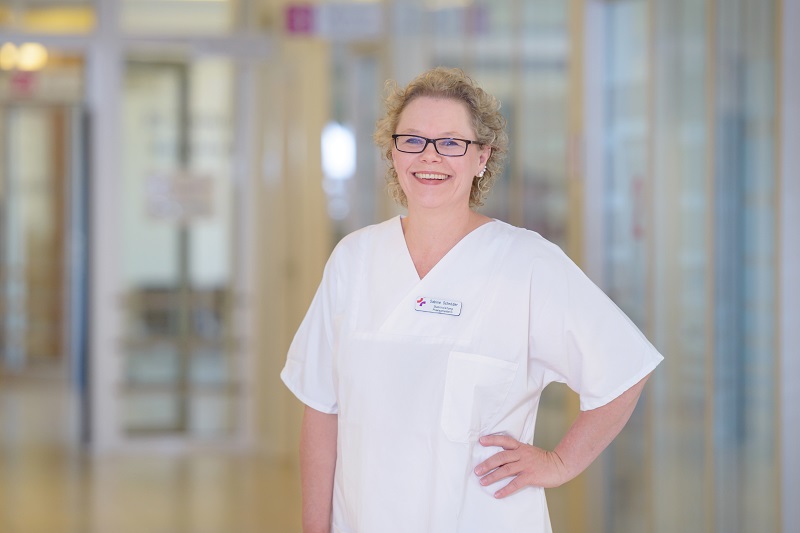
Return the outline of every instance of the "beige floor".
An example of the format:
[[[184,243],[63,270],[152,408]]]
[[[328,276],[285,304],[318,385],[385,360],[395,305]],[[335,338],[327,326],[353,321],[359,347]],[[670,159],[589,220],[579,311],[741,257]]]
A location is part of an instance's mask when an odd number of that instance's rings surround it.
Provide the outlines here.
[[[0,379],[0,533],[248,533],[252,532],[299,533],[299,488],[297,472],[287,464],[262,458],[231,455],[106,457],[94,458],[83,452],[75,443],[75,419],[72,397],[61,379]]]

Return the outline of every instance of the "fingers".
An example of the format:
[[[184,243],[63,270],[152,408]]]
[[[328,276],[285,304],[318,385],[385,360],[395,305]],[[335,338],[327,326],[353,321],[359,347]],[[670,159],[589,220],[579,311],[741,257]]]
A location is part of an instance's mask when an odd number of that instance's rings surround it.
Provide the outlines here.
[[[479,481],[481,485],[485,486],[490,485],[508,477],[516,476],[522,472],[522,469],[519,462],[504,464],[504,465],[492,471],[488,474],[482,477]]]
[[[480,477],[479,483],[483,486],[488,486],[507,478],[512,478],[507,485],[494,493],[494,498],[504,498],[513,494],[529,485],[544,486],[543,480],[547,479],[546,463],[541,460],[546,454],[541,450],[532,446],[524,444],[506,435],[490,435],[479,438],[480,445],[500,447],[504,450],[493,455],[478,465],[474,470],[475,474]]]
[[[480,437],[479,441],[482,446],[494,446],[501,447],[507,450],[513,450],[518,448],[522,445],[520,442],[510,436],[497,434],[499,435],[489,435]]]
[[[474,472],[478,475],[481,476],[493,470],[506,464],[515,462],[519,460],[519,455],[514,451],[502,451],[490,457],[476,467]]]
[[[485,436],[479,438],[480,444],[487,447],[491,446],[502,447],[505,451],[496,454],[480,464],[475,469],[475,474],[481,476],[507,463],[515,462],[519,460],[519,455],[514,452],[520,448],[521,443],[511,437],[503,435],[491,435]]]
[[[520,476],[517,476],[512,480],[504,487],[500,489],[494,493],[494,497],[500,499],[512,495],[526,486],[520,480]]]

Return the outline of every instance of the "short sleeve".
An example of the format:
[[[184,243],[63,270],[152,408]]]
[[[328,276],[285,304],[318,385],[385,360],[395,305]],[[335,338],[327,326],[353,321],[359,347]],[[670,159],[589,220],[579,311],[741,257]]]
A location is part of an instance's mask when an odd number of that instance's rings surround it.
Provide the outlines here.
[[[323,413],[334,414],[338,412],[338,407],[333,378],[333,359],[334,341],[336,334],[337,296],[343,293],[339,289],[340,280],[336,272],[335,259],[333,254],[325,267],[321,282],[306,314],[290,346],[286,363],[281,373],[282,381],[298,399],[310,407]]]
[[[612,401],[654,370],[663,358],[631,320],[556,246],[552,245],[551,253],[535,260],[531,283],[531,314],[529,355],[533,362],[544,366],[551,381],[563,382],[579,394],[581,411],[595,409]]]

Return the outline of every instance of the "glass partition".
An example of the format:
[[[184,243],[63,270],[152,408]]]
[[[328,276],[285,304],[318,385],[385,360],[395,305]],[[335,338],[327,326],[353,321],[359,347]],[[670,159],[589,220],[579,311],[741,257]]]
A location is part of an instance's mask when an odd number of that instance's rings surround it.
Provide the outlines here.
[[[646,413],[639,409],[606,456],[606,531],[777,531],[778,523],[776,448],[775,243],[775,7],[773,2],[687,0],[668,2],[644,1],[606,2],[605,145],[606,280],[609,293],[650,335],[666,358],[645,394]],[[628,487],[649,487],[646,492],[629,492]]]
[[[431,54],[429,67],[440,65],[462,68],[486,90],[502,102],[501,110],[508,123],[509,133],[515,127],[521,104],[515,85],[517,73],[515,66],[516,55],[514,46],[519,40],[519,33],[514,24],[515,6],[511,0],[503,0],[490,4],[465,4],[455,7],[441,7],[430,12],[433,28],[444,28],[444,31],[431,31]],[[518,184],[514,155],[516,147],[512,146],[503,174],[499,176],[481,211],[489,216],[509,221],[513,212],[518,215],[520,210],[513,203],[510,191]]]
[[[232,316],[236,268],[234,223],[236,208],[232,176],[233,100],[234,67],[232,61],[209,58],[190,62],[140,59],[129,60],[125,75],[124,96],[124,238],[122,265],[126,291],[125,304],[127,316],[125,329],[122,402],[127,434],[187,434],[200,437],[223,437],[236,429],[241,389],[241,366]]]
[[[327,208],[335,235],[334,242],[355,230],[364,227],[389,216],[385,211],[390,202],[386,190],[384,176],[387,168],[373,140],[375,125],[382,111],[383,80],[377,50],[355,46],[350,43],[331,43],[331,78],[330,101],[331,116],[326,128],[333,128],[334,134],[323,134],[322,143],[323,188],[327,198]]]
[[[36,69],[22,70],[9,59],[7,42],[0,77],[0,367],[17,371],[43,368],[64,370],[84,354],[74,343],[80,341],[83,313],[74,307],[83,301],[82,281],[77,278],[85,267],[83,241],[86,229],[82,205],[85,182],[84,112],[81,105],[83,84],[83,60],[81,56],[38,47],[50,58],[38,64]]]
[[[715,309],[714,388],[714,457],[716,492],[716,528],[724,532],[774,531],[778,529],[778,500],[775,496],[778,480],[776,466],[778,428],[776,424],[776,281],[776,141],[775,64],[776,2],[769,0],[722,0],[717,3],[716,32],[717,57],[714,130],[716,138],[714,187],[715,265],[714,305]]]
[[[606,243],[607,263],[605,284],[607,292],[640,328],[647,328],[647,257],[646,239],[649,216],[646,211],[647,193],[651,184],[647,183],[650,172],[648,155],[650,134],[649,115],[649,71],[648,54],[650,37],[647,1],[608,3],[604,22],[607,41],[605,103],[607,107],[605,112],[606,194]]]
[[[713,509],[708,500],[707,474],[709,441],[708,422],[708,351],[713,333],[712,309],[708,298],[713,281],[709,249],[713,242],[708,223],[710,202],[708,173],[713,144],[708,134],[707,72],[710,67],[707,36],[708,22],[705,1],[682,0],[674,2],[655,2],[653,42],[656,50],[653,67],[654,98],[653,207],[653,254],[654,341],[668,360],[657,372],[649,392],[655,415],[652,440],[654,515],[655,532],[706,529],[712,525]]]
[[[605,241],[603,245],[605,260],[603,286],[606,292],[644,332],[648,329],[650,291],[648,287],[648,242],[649,232],[648,193],[652,188],[649,154],[650,129],[649,60],[650,33],[648,4],[645,0],[624,2],[608,2],[602,12],[602,33],[605,37],[604,64],[604,86],[595,89],[603,93],[599,100],[603,103],[603,138],[590,141],[601,143],[604,157],[603,177]],[[647,434],[647,422],[644,400],[636,410],[624,430],[600,460],[603,470],[601,497],[605,519],[602,531],[647,531],[648,471],[642,467],[650,457]]]
[[[396,7],[393,13],[396,44],[403,51],[393,50],[393,76],[402,84],[424,70],[439,65],[462,68],[482,86],[502,102],[501,110],[507,119],[511,144],[504,175],[498,179],[482,212],[537,231],[562,246],[566,246],[566,221],[569,209],[565,182],[567,151],[568,68],[569,44],[566,3],[550,0],[527,2],[503,0],[489,3],[411,2]]]
[[[64,272],[67,264],[67,235],[61,231],[67,215],[64,199],[69,186],[68,173],[58,162],[68,159],[69,143],[64,141],[67,134],[65,110],[36,106],[15,106],[1,108],[0,116],[5,142],[2,152],[6,163],[2,169],[3,183],[0,187],[0,205],[2,212],[0,243],[3,324],[0,342],[5,366],[17,370],[37,364],[58,362],[63,356],[66,343],[64,336],[65,310],[62,299],[66,291]]]

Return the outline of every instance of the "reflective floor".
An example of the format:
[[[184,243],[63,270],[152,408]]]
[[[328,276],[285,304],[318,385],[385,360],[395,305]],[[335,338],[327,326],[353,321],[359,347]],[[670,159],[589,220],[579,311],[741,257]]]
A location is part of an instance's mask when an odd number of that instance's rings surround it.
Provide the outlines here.
[[[299,516],[300,508],[298,475],[291,466],[264,458],[221,454],[207,454],[182,457],[174,455],[94,458],[81,451],[76,444],[76,421],[74,401],[63,380],[57,377],[0,379],[0,533],[242,533],[257,532],[294,533],[300,531]]]

